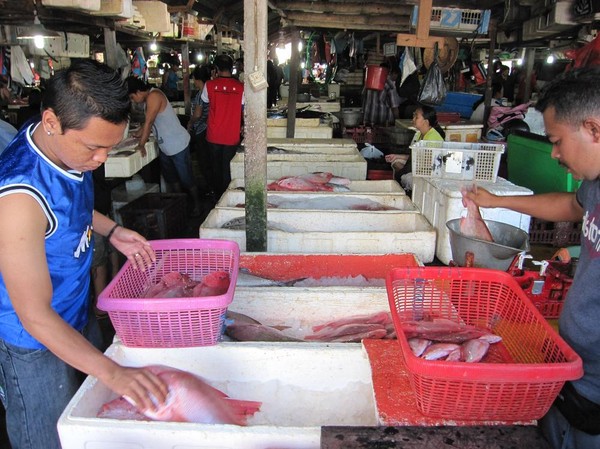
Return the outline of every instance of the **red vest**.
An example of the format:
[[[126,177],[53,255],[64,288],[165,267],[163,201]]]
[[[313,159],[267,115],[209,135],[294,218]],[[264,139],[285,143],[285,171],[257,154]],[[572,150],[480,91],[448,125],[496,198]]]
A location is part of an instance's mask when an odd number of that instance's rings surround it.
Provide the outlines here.
[[[237,145],[240,141],[240,135],[242,112],[242,103],[244,87],[243,83],[234,78],[221,77],[207,81],[206,86],[209,101],[209,112],[207,124],[207,131],[206,138],[208,142],[225,145]]]

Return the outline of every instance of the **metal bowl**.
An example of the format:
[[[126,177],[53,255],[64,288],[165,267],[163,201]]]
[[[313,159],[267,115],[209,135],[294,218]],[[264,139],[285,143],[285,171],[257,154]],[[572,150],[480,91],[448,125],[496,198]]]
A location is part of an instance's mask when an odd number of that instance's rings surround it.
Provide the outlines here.
[[[460,231],[460,218],[450,220],[445,224],[448,229],[453,260],[458,266],[465,266],[465,253],[470,250],[474,255],[474,266],[476,267],[496,269],[506,271],[517,254],[523,251],[529,251],[529,246],[528,233],[517,227],[504,223],[488,220],[484,220],[495,242],[489,242],[465,236]]]

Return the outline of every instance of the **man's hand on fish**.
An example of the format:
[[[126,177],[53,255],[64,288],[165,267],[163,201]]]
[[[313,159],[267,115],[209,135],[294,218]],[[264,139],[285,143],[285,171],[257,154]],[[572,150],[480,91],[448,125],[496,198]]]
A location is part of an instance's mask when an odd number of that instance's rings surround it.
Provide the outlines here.
[[[474,202],[478,207],[489,208],[497,207],[495,199],[496,201],[497,196],[484,189],[480,187],[469,189],[462,189],[463,198],[466,198]]]
[[[125,367],[117,365],[117,369],[113,373],[109,379],[101,379],[109,388],[123,396],[141,411],[150,410],[154,410],[161,405],[165,403],[168,392],[168,387],[158,376],[148,369]]]

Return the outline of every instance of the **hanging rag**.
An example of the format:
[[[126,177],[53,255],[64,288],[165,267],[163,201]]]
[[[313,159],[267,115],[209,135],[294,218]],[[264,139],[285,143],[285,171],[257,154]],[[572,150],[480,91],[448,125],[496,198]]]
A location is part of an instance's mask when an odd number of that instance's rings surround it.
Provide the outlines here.
[[[402,85],[409,75],[417,71],[417,67],[414,61],[412,53],[413,53],[412,49],[406,46],[401,58],[401,78],[400,85]]]
[[[34,77],[30,66],[24,53],[22,48],[19,46],[11,46],[11,61],[10,68],[12,80],[23,85],[32,85]]]

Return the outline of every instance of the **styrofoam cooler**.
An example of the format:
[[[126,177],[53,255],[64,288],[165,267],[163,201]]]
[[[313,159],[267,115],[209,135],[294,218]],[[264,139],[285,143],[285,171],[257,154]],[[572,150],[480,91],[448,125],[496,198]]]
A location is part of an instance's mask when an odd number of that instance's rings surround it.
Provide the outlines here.
[[[335,154],[331,155],[327,154],[272,154],[267,156],[267,179],[278,179],[284,176],[294,176],[314,172],[330,172],[337,176],[341,176],[354,180],[365,180],[367,171],[367,162],[364,157],[359,154]],[[245,160],[243,153],[237,153],[230,163],[231,178],[244,178]]]
[[[284,253],[318,253],[322,254],[343,253],[363,254],[368,253],[386,254],[393,253],[412,253],[425,263],[433,261],[435,250],[435,230],[423,215],[417,212],[371,211],[323,211],[279,210],[268,211],[268,223],[267,244],[269,252]],[[222,228],[224,224],[233,219],[240,219],[244,217],[244,210],[215,208],[208,215],[199,230],[199,238],[232,240],[240,244],[240,251],[246,251],[246,230]]]
[[[275,209],[284,210],[282,208],[298,210],[300,207],[307,206],[299,210],[310,210],[321,211],[325,208],[331,209],[337,204],[342,207],[346,204],[360,205],[362,203],[366,205],[378,204],[382,207],[396,208],[387,212],[398,212],[402,211],[413,212],[417,212],[417,207],[408,196],[392,194],[375,196],[370,194],[366,194],[340,195],[336,192],[328,192],[328,194],[314,194],[305,192],[301,193],[273,192],[269,192],[267,196],[267,203],[273,206],[269,210]],[[238,208],[245,203],[245,192],[232,190],[227,190],[221,197],[215,206],[218,208]],[[321,203],[323,207],[307,207],[318,205]],[[297,203],[299,207],[290,207]],[[278,205],[282,205],[281,209]]]
[[[437,231],[436,256],[442,263],[447,264],[452,260],[452,253],[450,245],[449,233],[445,223],[449,220],[459,218],[466,215],[466,209],[462,204],[461,188],[472,186],[473,182],[449,180],[434,178],[420,178],[414,177],[412,195],[413,201]],[[512,225],[528,232],[531,216],[503,208],[480,208],[482,218]],[[516,185],[502,178],[497,178],[497,182],[478,182],[477,186],[485,189],[496,195],[530,195],[534,193],[529,189]]]
[[[353,195],[357,193],[367,193],[371,195],[389,194],[400,195],[405,195],[405,191],[396,180],[352,180],[348,186],[349,190],[348,192],[335,192],[338,194]],[[228,190],[233,190],[245,188],[245,182],[243,178],[237,178],[232,180],[228,187]],[[287,194],[306,194],[308,191],[286,191]],[[324,195],[329,194],[332,192],[322,191],[317,192],[310,192],[311,194]],[[268,185],[276,180],[267,180]]]
[[[354,154],[358,153],[356,142],[351,139],[335,138],[337,139],[323,139],[313,138],[309,139],[303,138],[269,138],[267,141],[267,147],[276,147],[295,152],[310,153],[339,154]]]
[[[325,124],[321,124],[318,126],[296,126],[294,136],[297,138],[302,138],[309,139],[313,138],[324,139],[331,139],[333,136],[333,131],[332,126]],[[287,128],[283,126],[269,126],[267,129],[267,138],[284,138],[287,134]]]
[[[211,384],[233,398],[259,401],[263,403],[260,411],[248,420],[248,426],[184,423],[149,422],[95,418],[104,403],[114,398],[115,394],[93,377],[88,377],[65,409],[58,422],[58,430],[63,449],[113,449],[117,448],[164,449],[194,448],[199,449],[262,449],[267,448],[320,449],[320,434],[322,425],[365,426],[378,426],[369,359],[361,345],[338,343],[327,344],[297,343],[222,343],[216,346],[199,348],[182,348],[173,350],[128,348],[115,343],[105,353],[120,364],[131,366],[158,364],[175,367],[201,376]]]

